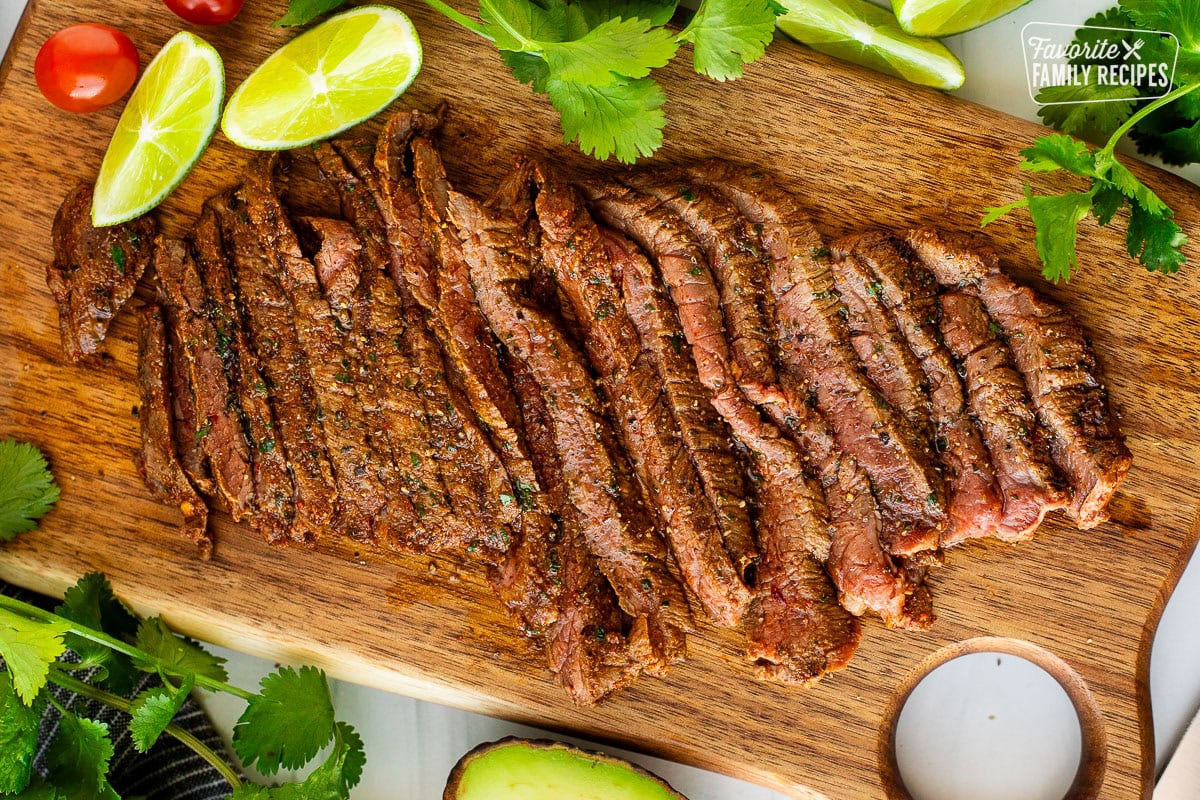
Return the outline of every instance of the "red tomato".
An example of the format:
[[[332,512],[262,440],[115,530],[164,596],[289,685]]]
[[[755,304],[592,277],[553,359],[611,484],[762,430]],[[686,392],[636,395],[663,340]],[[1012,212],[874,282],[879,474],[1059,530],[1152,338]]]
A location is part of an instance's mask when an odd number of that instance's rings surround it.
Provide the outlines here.
[[[43,44],[35,59],[35,78],[41,93],[55,106],[70,112],[91,112],[105,107],[117,101],[128,92],[136,80],[139,64],[138,52],[130,38],[117,29],[102,24],[86,23],[67,27],[54,34]]]
[[[165,5],[174,13],[189,23],[200,25],[214,25],[228,22],[237,16],[242,8],[245,0],[164,0]]]

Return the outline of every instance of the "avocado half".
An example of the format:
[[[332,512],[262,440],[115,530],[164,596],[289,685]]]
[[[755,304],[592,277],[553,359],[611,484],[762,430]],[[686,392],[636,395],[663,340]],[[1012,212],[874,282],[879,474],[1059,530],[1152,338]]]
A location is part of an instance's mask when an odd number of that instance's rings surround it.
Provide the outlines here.
[[[603,754],[583,750],[560,742],[509,737],[498,741],[481,744],[461,758],[450,774],[442,800],[688,800],[659,777],[627,761]]]

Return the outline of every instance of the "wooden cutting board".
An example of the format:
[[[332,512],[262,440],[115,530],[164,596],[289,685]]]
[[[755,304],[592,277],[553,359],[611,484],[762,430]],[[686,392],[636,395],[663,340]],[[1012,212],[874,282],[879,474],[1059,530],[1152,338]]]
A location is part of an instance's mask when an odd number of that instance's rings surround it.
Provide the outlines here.
[[[595,709],[573,709],[497,604],[475,569],[442,560],[269,549],[248,530],[217,517],[218,550],[211,563],[198,562],[177,535],[178,515],[152,501],[130,464],[137,438],[133,313],[115,324],[103,362],[92,368],[72,366],[60,356],[54,306],[44,283],[51,219],[61,198],[78,179],[94,177],[118,111],[73,117],[45,104],[32,81],[33,55],[50,32],[75,21],[102,21],[128,31],[147,59],[178,27],[178,20],[151,0],[33,0],[0,77],[0,197],[0,298],[9,310],[0,332],[0,434],[34,442],[50,456],[63,498],[38,531],[0,549],[0,578],[56,594],[87,570],[102,569],[139,612],[158,612],[190,634],[271,659],[318,664],[340,678],[546,727],[561,729],[749,779],[801,798],[907,797],[895,771],[890,742],[894,718],[908,690],[931,668],[963,652],[988,649],[1024,655],[1059,677],[1076,703],[1083,726],[1083,757],[1072,797],[1148,798],[1154,761],[1148,682],[1149,650],[1160,612],[1196,541],[1200,433],[1195,354],[1200,352],[1200,263],[1174,278],[1151,277],[1125,257],[1121,232],[1085,224],[1078,252],[1083,271],[1066,287],[1049,287],[1038,279],[1029,218],[1018,213],[988,228],[1015,272],[1072,309],[1093,335],[1136,462],[1112,508],[1114,521],[1085,533],[1051,520],[1029,544],[976,543],[954,550],[933,579],[940,620],[927,634],[890,631],[871,621],[852,667],[805,691],[754,681],[737,635],[704,627],[690,640],[690,657],[664,680],[645,679]],[[744,80],[722,85],[693,76],[684,59],[665,73],[671,122],[659,161],[714,155],[761,163],[803,194],[827,236],[866,226],[898,227],[930,221],[971,230],[985,207],[1008,202],[1022,192],[1017,152],[1043,129],[996,112],[819,57],[780,41]],[[449,169],[460,186],[478,192],[489,189],[519,151],[546,152],[566,166],[591,168],[588,160],[560,144],[552,110],[506,74],[491,46],[425,10],[419,2],[405,2],[424,40],[426,66],[403,102],[429,107],[445,97],[454,105],[447,137]],[[203,32],[225,56],[230,88],[289,34],[266,25],[282,11],[283,0],[252,0],[236,23]],[[205,197],[231,184],[247,156],[219,137],[195,171],[166,206],[166,229],[179,233]],[[1200,196],[1195,187],[1147,167],[1136,171],[1176,210],[1184,229],[1200,237]]]

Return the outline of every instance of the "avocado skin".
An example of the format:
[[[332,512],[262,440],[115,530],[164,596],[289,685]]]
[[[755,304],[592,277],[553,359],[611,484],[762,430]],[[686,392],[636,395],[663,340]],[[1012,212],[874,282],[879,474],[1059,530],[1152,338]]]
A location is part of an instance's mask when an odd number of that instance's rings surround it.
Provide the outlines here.
[[[580,749],[562,742],[508,737],[500,740],[481,744],[463,756],[450,772],[442,800],[688,800],[664,780],[639,766],[606,754]]]

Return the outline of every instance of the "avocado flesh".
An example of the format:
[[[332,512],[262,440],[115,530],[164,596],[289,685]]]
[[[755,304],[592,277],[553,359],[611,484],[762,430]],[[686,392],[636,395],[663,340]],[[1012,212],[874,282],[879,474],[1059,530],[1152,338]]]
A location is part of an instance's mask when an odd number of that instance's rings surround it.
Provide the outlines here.
[[[681,796],[654,777],[624,762],[565,747],[549,747],[516,742],[497,746],[474,756],[463,770],[454,800],[681,800]]]

